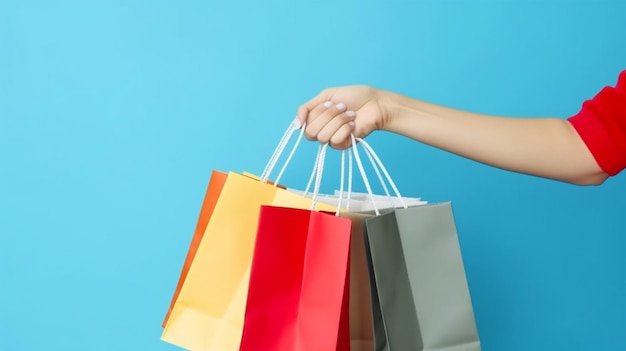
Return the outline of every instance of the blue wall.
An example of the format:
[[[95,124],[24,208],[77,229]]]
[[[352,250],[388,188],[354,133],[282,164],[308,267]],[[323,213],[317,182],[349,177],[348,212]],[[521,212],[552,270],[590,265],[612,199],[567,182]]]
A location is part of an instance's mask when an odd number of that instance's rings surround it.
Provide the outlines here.
[[[211,169],[260,172],[298,105],[329,85],[369,84],[449,106],[480,112],[514,116],[568,116],[577,112],[581,103],[606,85],[614,84],[619,71],[626,68],[626,1],[534,1],[354,1],[342,0],[305,2],[281,1],[0,1],[0,350],[176,350],[160,340],[160,323],[172,295]],[[453,203],[479,330],[485,350],[626,350],[623,328],[626,323],[626,221],[625,217],[626,177],[621,174],[600,187],[581,187],[497,170],[390,134],[378,133],[369,138],[406,195]],[[316,145],[307,143],[286,176],[285,185],[303,188]],[[335,163],[328,164],[328,174],[339,171]],[[330,177],[324,190],[334,189]]]

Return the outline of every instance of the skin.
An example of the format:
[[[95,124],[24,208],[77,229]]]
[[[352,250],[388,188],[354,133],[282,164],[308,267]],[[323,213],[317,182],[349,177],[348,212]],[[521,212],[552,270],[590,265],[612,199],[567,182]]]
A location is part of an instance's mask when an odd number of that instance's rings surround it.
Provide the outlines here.
[[[426,102],[367,86],[348,86],[326,89],[298,109],[297,123],[306,125],[304,133],[308,139],[330,144],[333,148],[344,149],[351,146],[350,134],[363,138],[376,130],[388,131],[479,162],[506,170],[552,179],[579,185],[600,185],[609,177],[600,168],[592,155],[578,134],[567,120],[556,118],[517,118],[494,116],[463,111]]]

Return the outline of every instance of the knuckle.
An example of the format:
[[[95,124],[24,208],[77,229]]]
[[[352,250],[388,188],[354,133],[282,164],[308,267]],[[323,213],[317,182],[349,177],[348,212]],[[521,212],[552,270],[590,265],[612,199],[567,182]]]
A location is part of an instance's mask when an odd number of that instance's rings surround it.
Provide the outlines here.
[[[353,120],[354,118],[355,117],[351,117],[349,114],[343,113],[338,117],[340,117],[342,122],[345,123],[347,123]]]
[[[335,134],[330,140],[330,145],[335,148],[340,149],[342,149],[344,144],[345,144],[345,137],[342,135]]]
[[[310,141],[316,140],[317,138],[317,133],[314,133],[308,126],[306,129],[305,127],[304,134],[305,138],[309,140]]]
[[[317,138],[317,140],[321,143],[325,144],[330,142],[330,138],[324,135],[318,135]]]

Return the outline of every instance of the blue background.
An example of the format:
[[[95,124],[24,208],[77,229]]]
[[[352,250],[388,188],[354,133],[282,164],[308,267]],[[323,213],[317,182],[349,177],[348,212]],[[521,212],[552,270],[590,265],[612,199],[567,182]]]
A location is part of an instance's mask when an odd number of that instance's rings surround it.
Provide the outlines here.
[[[626,68],[626,2],[618,0],[572,1],[440,1],[212,1],[0,1],[0,350],[177,350],[160,340],[160,325],[175,286],[212,169],[260,172],[299,105],[330,85],[369,84],[444,105],[479,112],[520,117],[572,115],[603,86],[614,84],[620,70]],[[390,134],[378,133],[369,138],[405,195],[453,203],[483,350],[626,350],[625,215],[626,177],[619,175],[599,187],[582,187],[501,171]],[[306,182],[316,145],[307,142],[288,171],[283,183],[301,189]],[[334,190],[333,178],[327,177],[324,191]],[[336,163],[329,162],[326,174],[337,173]]]

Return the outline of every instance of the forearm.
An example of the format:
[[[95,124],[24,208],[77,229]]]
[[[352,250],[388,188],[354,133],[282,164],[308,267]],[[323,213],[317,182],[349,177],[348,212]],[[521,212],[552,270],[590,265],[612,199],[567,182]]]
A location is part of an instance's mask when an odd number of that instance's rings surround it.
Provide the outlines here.
[[[416,100],[389,92],[385,103],[388,119],[384,126],[385,130],[403,135],[429,145],[499,168],[579,184],[600,184],[608,177],[599,167],[591,154],[576,132],[566,120],[554,118],[535,118],[531,119],[499,117],[461,111]]]

